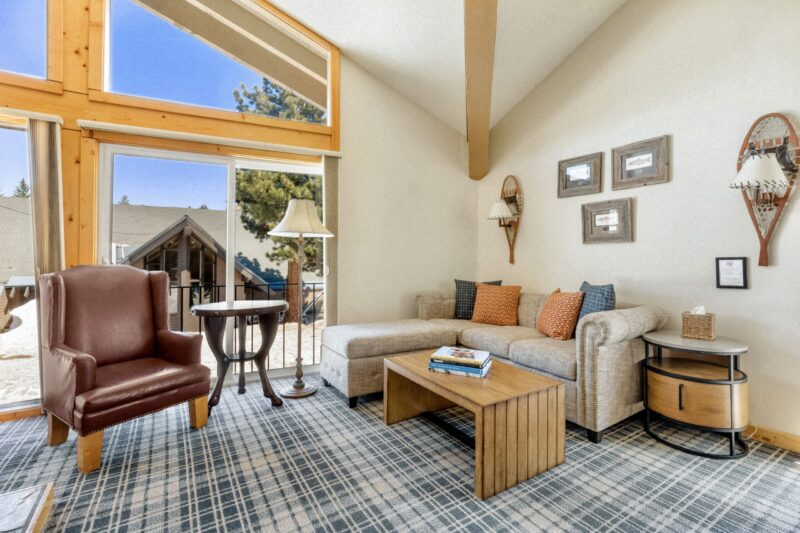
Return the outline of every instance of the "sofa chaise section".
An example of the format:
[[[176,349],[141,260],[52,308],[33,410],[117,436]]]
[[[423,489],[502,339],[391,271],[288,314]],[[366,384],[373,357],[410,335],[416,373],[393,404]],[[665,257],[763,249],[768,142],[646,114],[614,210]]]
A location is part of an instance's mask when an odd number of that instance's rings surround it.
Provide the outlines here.
[[[456,329],[433,322],[415,319],[378,323],[336,326],[325,328],[322,333],[321,366],[320,370],[325,386],[333,385],[346,396],[351,407],[355,406],[359,396],[383,391],[383,359],[390,356],[424,350],[445,345],[453,345],[457,343],[458,334]]]

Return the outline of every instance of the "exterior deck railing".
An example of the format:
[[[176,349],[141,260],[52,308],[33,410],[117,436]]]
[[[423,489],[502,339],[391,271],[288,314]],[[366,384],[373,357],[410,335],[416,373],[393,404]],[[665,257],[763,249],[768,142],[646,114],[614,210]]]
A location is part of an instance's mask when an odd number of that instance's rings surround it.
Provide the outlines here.
[[[208,284],[193,284],[191,285],[171,285],[170,290],[170,318],[171,328],[176,331],[187,331],[203,333],[203,325],[200,319],[191,314],[191,307],[203,303],[212,303],[225,301],[226,285]],[[324,299],[324,282],[303,282],[302,333],[304,341],[303,356],[305,364],[318,364],[320,357],[320,322],[324,317],[323,307]],[[296,343],[297,323],[293,321],[287,324],[288,312],[281,313],[279,330],[267,360],[267,369],[291,368],[295,364],[297,347]],[[280,282],[265,284],[235,284],[235,300],[281,299],[286,301],[288,291],[297,291],[297,284]],[[257,318],[247,320],[247,351],[255,351],[260,345],[260,332],[257,326]],[[238,350],[238,335],[233,335],[234,350]],[[254,366],[249,362],[251,368],[246,368],[248,372],[255,371]]]

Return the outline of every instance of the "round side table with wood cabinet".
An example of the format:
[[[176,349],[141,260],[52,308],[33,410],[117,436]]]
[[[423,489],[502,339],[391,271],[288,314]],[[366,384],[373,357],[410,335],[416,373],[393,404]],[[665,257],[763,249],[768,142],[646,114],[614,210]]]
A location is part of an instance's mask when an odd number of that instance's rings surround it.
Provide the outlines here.
[[[747,375],[739,369],[739,357],[747,353],[748,347],[737,340],[720,337],[713,341],[706,341],[685,338],[677,331],[655,331],[643,335],[645,347],[645,359],[643,363],[643,386],[645,413],[644,428],[647,433],[660,442],[678,450],[704,457],[719,459],[731,459],[745,456],[748,452],[748,444],[740,437],[749,422]],[[654,415],[680,427],[712,432],[726,436],[729,440],[729,454],[720,454],[691,449],[669,441],[653,432],[651,425]],[[677,352],[674,356],[664,357],[661,352],[664,348]]]

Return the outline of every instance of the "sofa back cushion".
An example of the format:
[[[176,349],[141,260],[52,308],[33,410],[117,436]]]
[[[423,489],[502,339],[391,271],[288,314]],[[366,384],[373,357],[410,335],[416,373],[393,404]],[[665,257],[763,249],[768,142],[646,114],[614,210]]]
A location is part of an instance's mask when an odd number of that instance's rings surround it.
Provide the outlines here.
[[[518,309],[521,286],[499,286],[478,284],[475,306],[472,318],[473,322],[506,326],[516,326],[518,322]]]
[[[563,293],[557,288],[548,298],[542,309],[536,328],[542,333],[554,339],[567,340],[573,336],[582,304],[584,295],[582,292]]]
[[[520,297],[518,311],[518,325],[532,328],[536,328],[538,318],[540,310],[548,296],[535,293],[521,292]]]

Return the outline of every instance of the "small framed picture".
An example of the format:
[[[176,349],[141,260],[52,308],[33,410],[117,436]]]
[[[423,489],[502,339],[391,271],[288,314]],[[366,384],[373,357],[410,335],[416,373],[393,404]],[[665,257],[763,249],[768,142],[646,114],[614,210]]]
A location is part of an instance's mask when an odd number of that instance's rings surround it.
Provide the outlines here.
[[[621,199],[587,204],[582,204],[583,234],[583,244],[600,243],[633,242],[632,198]]]
[[[643,141],[612,149],[613,166],[612,189],[616,190],[668,182],[670,178],[669,173],[669,150],[668,135]]]
[[[557,193],[559,198],[598,193],[601,191],[602,181],[602,166],[603,152],[596,153],[560,161],[558,167],[558,182]]]
[[[747,266],[747,257],[723,257],[721,258],[716,258],[716,288],[748,289]]]

